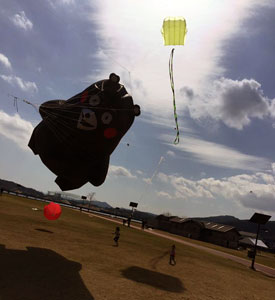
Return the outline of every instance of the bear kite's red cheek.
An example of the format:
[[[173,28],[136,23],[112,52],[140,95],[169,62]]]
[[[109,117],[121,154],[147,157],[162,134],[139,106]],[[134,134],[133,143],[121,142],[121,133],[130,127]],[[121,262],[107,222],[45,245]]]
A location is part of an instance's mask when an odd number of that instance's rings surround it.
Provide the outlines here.
[[[82,103],[85,102],[86,99],[88,95],[88,91],[84,91],[81,96],[80,102]]]
[[[108,128],[104,130],[104,134],[105,138],[109,138],[108,139],[115,137],[117,134],[117,130],[114,128]]]

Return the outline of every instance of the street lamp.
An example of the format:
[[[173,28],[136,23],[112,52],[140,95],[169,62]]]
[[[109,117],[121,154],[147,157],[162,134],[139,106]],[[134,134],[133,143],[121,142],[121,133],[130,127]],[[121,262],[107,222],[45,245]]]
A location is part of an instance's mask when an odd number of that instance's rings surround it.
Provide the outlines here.
[[[132,211],[131,215],[133,218],[134,208],[137,208],[138,204],[139,203],[134,202],[130,202],[129,206],[132,207]]]
[[[254,263],[255,263],[256,251],[257,243],[260,229],[260,225],[262,225],[266,224],[271,217],[271,216],[258,213],[254,213],[254,214],[249,221],[254,223],[258,224],[256,239],[254,247],[254,251],[252,259],[251,269],[255,270]]]

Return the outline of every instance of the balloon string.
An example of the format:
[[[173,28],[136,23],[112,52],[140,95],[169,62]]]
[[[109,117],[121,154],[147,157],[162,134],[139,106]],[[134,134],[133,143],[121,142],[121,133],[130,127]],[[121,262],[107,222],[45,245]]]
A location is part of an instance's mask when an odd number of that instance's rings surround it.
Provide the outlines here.
[[[169,64],[169,68],[170,82],[173,95],[173,99],[174,115],[176,127],[176,137],[174,141],[174,144],[178,144],[179,142],[179,131],[176,108],[175,93],[174,85],[173,72],[173,59],[174,51],[175,49],[173,48],[170,55]]]

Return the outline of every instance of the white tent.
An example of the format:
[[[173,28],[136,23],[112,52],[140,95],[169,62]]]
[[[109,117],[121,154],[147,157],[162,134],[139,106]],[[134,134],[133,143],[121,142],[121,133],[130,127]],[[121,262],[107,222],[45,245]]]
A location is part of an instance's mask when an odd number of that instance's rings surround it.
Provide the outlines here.
[[[239,244],[242,245],[251,246],[255,246],[256,240],[256,239],[248,237],[246,237],[244,238],[239,240]],[[263,241],[258,239],[257,243],[257,247],[259,247],[263,248],[268,249],[268,247]]]

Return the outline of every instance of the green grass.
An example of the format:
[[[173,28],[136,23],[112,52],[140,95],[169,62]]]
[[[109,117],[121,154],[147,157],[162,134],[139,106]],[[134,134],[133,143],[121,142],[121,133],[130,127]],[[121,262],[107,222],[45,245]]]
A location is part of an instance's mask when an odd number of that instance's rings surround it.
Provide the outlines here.
[[[79,299],[83,300],[94,299],[134,299],[192,299],[196,300],[213,299],[225,300],[236,299],[273,299],[274,293],[275,280],[232,261],[215,256],[195,248],[176,243],[176,255],[177,265],[173,267],[168,264],[169,256],[166,252],[170,249],[172,242],[145,232],[121,226],[121,236],[118,247],[113,246],[113,233],[117,225],[111,222],[63,207],[61,217],[55,221],[47,221],[43,215],[43,208],[45,204],[38,201],[5,195],[0,197],[0,290],[0,300],[47,299]],[[31,207],[37,207],[39,211],[33,211]]]

